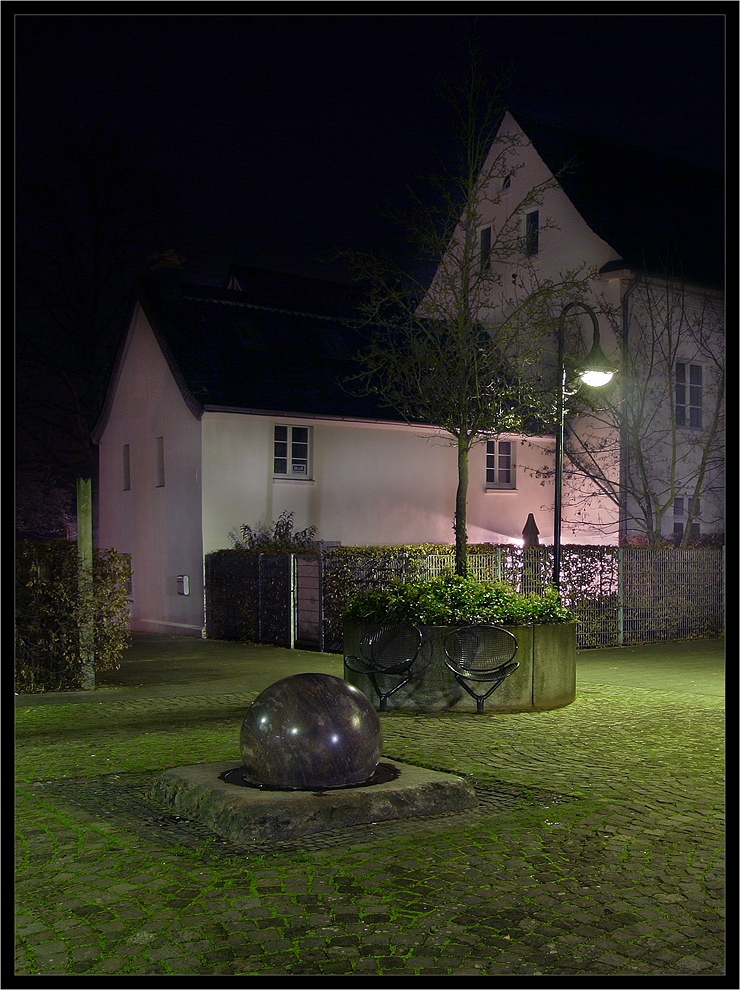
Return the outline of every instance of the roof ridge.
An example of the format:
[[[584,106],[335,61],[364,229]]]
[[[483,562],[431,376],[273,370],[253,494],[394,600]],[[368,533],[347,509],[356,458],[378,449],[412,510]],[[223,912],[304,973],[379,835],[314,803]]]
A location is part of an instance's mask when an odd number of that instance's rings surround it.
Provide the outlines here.
[[[323,313],[278,307],[274,307],[261,304],[252,303],[245,300],[235,299],[224,299],[194,295],[183,292],[180,298],[193,300],[210,301],[218,304],[238,306],[243,308],[267,312],[303,317],[325,321],[329,320],[343,322],[347,322],[350,318],[334,314]]]

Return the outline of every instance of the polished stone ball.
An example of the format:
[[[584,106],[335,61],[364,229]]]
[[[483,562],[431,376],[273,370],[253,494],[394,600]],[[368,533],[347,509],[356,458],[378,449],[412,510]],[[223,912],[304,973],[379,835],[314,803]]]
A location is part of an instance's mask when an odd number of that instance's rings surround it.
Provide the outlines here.
[[[249,783],[267,789],[286,789],[307,790],[344,787],[363,783],[371,777],[377,768],[382,753],[382,734],[380,720],[374,706],[359,689],[339,677],[316,673],[302,673],[279,680],[263,691],[249,707],[241,726],[240,745],[245,777]]]

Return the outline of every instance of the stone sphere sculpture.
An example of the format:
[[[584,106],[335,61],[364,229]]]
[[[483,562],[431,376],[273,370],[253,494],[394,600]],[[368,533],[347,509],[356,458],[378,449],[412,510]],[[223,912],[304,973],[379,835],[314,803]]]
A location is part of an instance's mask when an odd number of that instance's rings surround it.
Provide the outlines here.
[[[248,708],[241,727],[240,742],[244,776],[249,783],[267,789],[307,790],[346,787],[366,782],[375,772],[382,753],[382,731],[379,717],[371,702],[359,689],[336,676],[314,673],[302,673],[279,680],[263,691]]]

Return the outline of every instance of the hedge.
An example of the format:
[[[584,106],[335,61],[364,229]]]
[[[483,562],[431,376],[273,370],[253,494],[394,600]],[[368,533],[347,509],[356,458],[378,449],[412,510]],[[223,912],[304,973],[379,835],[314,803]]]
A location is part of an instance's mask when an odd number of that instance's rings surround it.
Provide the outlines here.
[[[131,575],[130,558],[113,550],[94,549],[93,580],[91,592],[83,597],[78,586],[79,562],[77,546],[74,541],[61,540],[49,542],[22,541],[16,544],[15,693],[79,690],[82,684],[83,658],[80,651],[80,626],[92,615],[94,630],[94,666],[96,671],[119,668],[121,655],[130,641],[128,587]]]

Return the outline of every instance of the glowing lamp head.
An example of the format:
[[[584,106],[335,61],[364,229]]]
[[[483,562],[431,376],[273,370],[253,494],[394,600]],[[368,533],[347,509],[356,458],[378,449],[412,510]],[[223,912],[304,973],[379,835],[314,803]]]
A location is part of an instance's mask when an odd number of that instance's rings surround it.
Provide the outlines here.
[[[577,370],[577,375],[584,384],[593,387],[601,387],[609,383],[616,373],[616,366],[606,358],[601,349],[597,335],[595,334],[594,344],[582,367]]]
[[[609,383],[614,376],[614,372],[591,370],[583,371],[580,377],[584,384],[593,387],[600,387]]]

